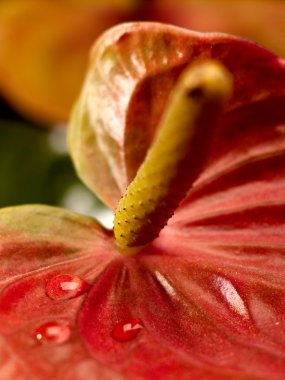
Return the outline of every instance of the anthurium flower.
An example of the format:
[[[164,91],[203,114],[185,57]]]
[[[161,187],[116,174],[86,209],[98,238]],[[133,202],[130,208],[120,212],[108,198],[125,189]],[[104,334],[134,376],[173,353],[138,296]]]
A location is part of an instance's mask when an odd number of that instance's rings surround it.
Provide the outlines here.
[[[0,220],[0,377],[4,380],[48,379],[63,380],[125,379],[282,380],[285,372],[285,263],[285,205],[285,62],[273,54],[247,41],[219,33],[203,34],[155,23],[132,23],[118,26],[105,33],[94,46],[84,87],[73,114],[69,139],[72,155],[80,176],[115,212],[114,232],[105,229],[93,219],[49,206],[32,205],[2,209]]]

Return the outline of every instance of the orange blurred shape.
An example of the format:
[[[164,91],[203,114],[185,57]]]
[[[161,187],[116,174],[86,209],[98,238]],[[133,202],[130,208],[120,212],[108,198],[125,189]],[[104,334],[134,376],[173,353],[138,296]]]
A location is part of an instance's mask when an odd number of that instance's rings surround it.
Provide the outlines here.
[[[195,30],[206,31],[224,32],[247,38],[263,45],[277,54],[285,58],[285,0],[122,0],[0,0],[0,92],[20,112],[30,118],[46,122],[60,122],[68,119],[73,102],[78,96],[87,64],[89,51],[96,38],[108,28],[120,22],[139,20],[160,21]]]
[[[0,92],[20,112],[28,117],[41,121],[50,122],[59,122],[68,120],[71,107],[79,91],[87,64],[89,50],[96,37],[109,27],[128,18],[136,4],[135,0],[109,0],[102,1],[80,0],[1,0],[0,5]]]

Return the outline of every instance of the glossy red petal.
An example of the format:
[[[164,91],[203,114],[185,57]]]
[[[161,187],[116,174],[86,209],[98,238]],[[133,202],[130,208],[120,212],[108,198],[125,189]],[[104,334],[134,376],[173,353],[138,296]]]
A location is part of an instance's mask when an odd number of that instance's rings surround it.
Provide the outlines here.
[[[284,223],[285,191],[285,137],[284,133],[285,119],[285,96],[264,101],[257,102],[249,106],[242,107],[225,115],[224,122],[217,131],[212,150],[209,156],[208,163],[169,224],[175,228],[179,225],[206,227],[210,224],[220,231],[218,236],[222,236],[224,229],[240,235],[240,230],[244,231],[243,235],[249,237],[258,231],[262,241],[265,236],[263,232],[266,227],[271,240],[278,233],[282,239],[281,229]]]
[[[92,219],[51,207],[41,206],[21,206],[2,210],[0,224],[0,375],[1,380],[53,379],[58,380],[83,380],[86,373],[94,378],[117,379],[116,375],[91,360],[78,335],[77,316],[88,289],[86,285],[91,284],[113,258],[114,252],[109,234]],[[77,295],[68,292],[74,283],[66,281],[71,277],[80,283],[80,278],[85,285]],[[61,297],[50,297],[51,287],[55,287],[58,296],[58,284],[62,284]],[[65,289],[67,294],[63,295]],[[60,277],[63,281],[59,282]]]
[[[191,376],[201,379],[231,379],[232,371],[226,371],[226,375],[215,368],[200,363],[177,349],[177,345],[165,344],[165,339],[169,338],[169,333],[173,336],[173,332],[163,331],[164,321],[158,324],[157,317],[148,319],[144,316],[147,311],[144,300],[158,312],[159,304],[154,305],[151,303],[157,301],[151,293],[156,287],[145,278],[143,282],[138,273],[141,268],[134,259],[128,262],[118,261],[109,267],[102,275],[90,293],[80,314],[79,320],[80,332],[82,337],[94,359],[115,370],[125,375],[127,379],[177,379],[186,380]],[[126,341],[118,341],[114,336],[114,329],[123,323],[127,324],[139,317],[143,317],[143,326],[139,334]],[[168,310],[161,310],[161,314]],[[165,314],[162,318],[169,318]]]
[[[167,238],[163,243],[158,240],[155,246],[150,247],[138,258],[114,262],[100,277],[89,294],[79,317],[80,333],[91,354],[95,359],[133,379],[189,379],[189,376],[204,379],[282,379],[285,368],[285,357],[284,353],[285,333],[284,270],[278,269],[278,265],[267,262],[260,271],[260,257],[250,260],[245,256],[235,258],[224,250],[212,250],[189,248],[189,242],[181,243],[174,239]],[[140,322],[140,332],[125,341],[114,338],[114,329],[135,320]],[[163,255],[158,254],[161,249]]]

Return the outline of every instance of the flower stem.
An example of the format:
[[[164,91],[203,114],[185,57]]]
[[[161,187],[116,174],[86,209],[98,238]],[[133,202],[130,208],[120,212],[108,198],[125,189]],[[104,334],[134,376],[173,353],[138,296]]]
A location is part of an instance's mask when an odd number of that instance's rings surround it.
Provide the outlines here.
[[[230,74],[222,65],[215,61],[205,61],[186,68],[180,77],[173,91],[167,108],[164,114],[154,143],[151,147],[135,178],[129,185],[116,210],[114,224],[114,233],[117,244],[128,254],[128,248],[143,246],[156,238],[197,178],[207,158],[215,125],[231,92],[232,84],[232,79]]]

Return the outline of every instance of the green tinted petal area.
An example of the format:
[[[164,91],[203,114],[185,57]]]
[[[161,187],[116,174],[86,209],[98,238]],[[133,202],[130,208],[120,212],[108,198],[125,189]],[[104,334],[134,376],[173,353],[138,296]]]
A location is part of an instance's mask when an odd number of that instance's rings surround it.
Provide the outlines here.
[[[51,266],[59,266],[67,260],[75,261],[88,256],[94,255],[96,261],[96,255],[106,256],[105,259],[108,260],[110,251],[109,246],[109,233],[94,220],[62,209],[48,206],[34,205],[3,208],[0,213],[0,289],[8,283],[13,282],[14,276],[25,276],[27,273],[32,274],[39,270],[43,271]]]
[[[89,290],[97,278],[113,259],[113,251],[109,235],[95,220],[53,207],[34,205],[1,209],[0,214],[0,373],[0,378],[7,380],[17,379],[26,380],[31,379],[80,380],[85,370],[93,378],[117,379],[108,369],[91,360],[78,336],[77,329],[77,316]],[[59,326],[66,334],[61,344],[40,341],[37,332],[43,330],[47,326]],[[70,294],[70,286],[83,284],[74,294]]]

